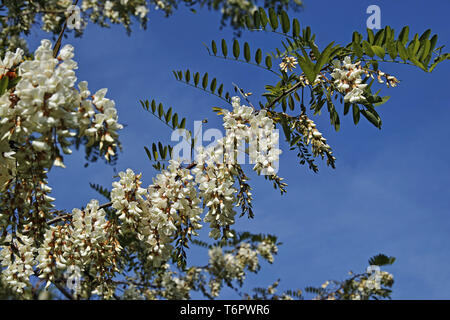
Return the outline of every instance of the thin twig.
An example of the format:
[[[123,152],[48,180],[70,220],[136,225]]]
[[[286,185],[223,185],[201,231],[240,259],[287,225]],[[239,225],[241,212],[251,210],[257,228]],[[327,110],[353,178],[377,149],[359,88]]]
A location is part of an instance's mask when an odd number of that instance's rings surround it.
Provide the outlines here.
[[[69,16],[68,16],[65,21],[63,27],[55,44],[53,52],[53,56],[55,59],[58,55],[64,33],[67,27],[68,19],[71,17]],[[75,7],[78,3],[78,0],[76,0],[74,4]]]

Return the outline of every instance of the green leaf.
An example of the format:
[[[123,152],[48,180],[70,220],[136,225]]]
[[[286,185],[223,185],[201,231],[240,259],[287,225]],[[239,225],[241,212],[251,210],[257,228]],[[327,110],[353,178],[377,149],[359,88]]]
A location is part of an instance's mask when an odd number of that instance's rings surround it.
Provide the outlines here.
[[[285,117],[281,117],[281,125],[286,138],[286,141],[290,141],[291,135],[291,131],[289,127],[289,125]]]
[[[310,61],[308,56],[304,57],[300,57],[298,58],[298,62],[302,70],[305,74],[311,84],[314,83],[316,76],[317,73],[314,70],[314,66],[311,61]]]
[[[370,43],[368,44],[374,44],[374,34],[372,29],[367,28],[368,38],[368,40],[366,40]]]
[[[288,33],[290,29],[290,22],[288,14],[283,10],[280,15],[280,19],[283,33]]]
[[[378,103],[374,103],[374,106],[380,106],[387,102],[390,98],[390,96],[386,96],[381,98],[383,99],[379,102]]]
[[[272,67],[272,60],[270,56],[268,56],[270,55],[266,56],[265,63],[268,69],[271,69]]]
[[[277,15],[274,9],[272,7],[270,8],[269,9],[269,21],[273,31],[275,31],[278,27],[278,20]]]
[[[416,38],[418,38],[418,35],[416,34],[414,39],[409,45],[407,49],[407,50],[409,54],[410,58],[415,57],[418,52],[418,51],[420,47],[420,41]]]
[[[410,27],[406,26],[401,30],[399,37],[399,41],[405,46],[408,41],[409,33],[409,28]]]
[[[261,63],[262,59],[262,53],[261,49],[257,49],[255,56],[255,60],[258,65]]]
[[[158,150],[160,155],[164,155],[163,154],[164,149],[162,143],[160,142],[158,142]],[[165,158],[163,157],[162,157],[163,159]]]
[[[408,51],[407,53],[406,49],[401,41],[400,40],[397,44],[398,52],[402,60],[406,61],[404,62],[408,61]]]
[[[212,40],[212,46],[211,46],[213,54],[216,55],[217,53],[217,46],[214,40]]]
[[[200,76],[198,72],[197,71],[194,75],[194,82],[195,86],[197,86],[199,82],[199,76]]]
[[[223,39],[222,38],[221,44],[222,52],[224,57],[228,57],[227,56],[228,51],[226,41]]]
[[[145,145],[144,147],[145,151],[150,161],[151,160],[152,160],[151,154],[149,150]]]
[[[186,122],[186,118],[183,118],[179,126],[179,128],[185,129]]]
[[[422,51],[421,55],[419,60],[424,61],[430,52],[431,46],[431,41],[427,39],[424,40],[424,45],[421,47],[424,49],[421,49]]]
[[[292,35],[294,38],[298,38],[300,34],[300,25],[299,21],[295,18],[294,17],[293,22]]]
[[[293,98],[292,95],[289,95],[288,103],[290,110],[292,110],[293,111],[295,107],[295,103]]]
[[[382,46],[385,38],[385,29],[380,29],[376,34],[374,38],[374,45],[381,46]]]
[[[206,88],[208,84],[208,73],[205,73],[203,77],[202,82],[203,89],[207,89]]]
[[[246,41],[244,44],[244,57],[247,62],[249,62],[251,60],[251,56],[249,44]]]
[[[363,52],[361,45],[355,42],[353,42],[352,45],[352,47],[356,55],[360,58],[362,58],[364,53]]]
[[[373,50],[371,45],[366,41],[364,40],[362,43],[365,54],[371,57],[373,57],[375,54]]]
[[[428,39],[431,34],[431,29],[428,29],[420,36],[419,41],[421,42],[425,40],[426,39]]]
[[[174,129],[178,127],[178,115],[179,114],[175,113],[172,119],[172,126]]]
[[[8,90],[14,88],[18,84],[21,79],[21,77],[19,76],[16,77],[12,79],[9,79],[8,88],[7,88]]]
[[[391,41],[392,42],[388,42],[387,46],[387,50],[390,57],[394,60],[396,59],[398,54],[397,47],[395,42]]]
[[[255,11],[253,14],[254,29],[255,28],[259,28],[261,23],[261,19],[260,16],[259,11]]]
[[[0,96],[2,96],[6,91],[8,87],[9,79],[9,77],[5,76],[0,80]]]
[[[158,106],[158,115],[160,119],[162,117],[164,113],[162,104],[160,103]]]
[[[344,115],[348,114],[351,104],[347,102],[345,102],[344,105]]]
[[[438,36],[436,35],[435,35],[431,38],[430,43],[431,43],[430,50],[431,51],[433,51],[437,43]]]
[[[411,56],[410,61],[414,63],[414,65],[415,65],[420,68],[426,72],[428,72],[427,68],[425,68],[425,67],[419,60],[418,61],[416,57],[412,57]]]
[[[334,42],[332,42],[324,49],[318,58],[314,69],[315,73],[318,74],[323,66],[324,65],[327,63],[333,50],[333,46]]]
[[[240,48],[238,40],[234,40],[233,45],[233,54],[236,60],[237,58],[238,60],[240,52]]]
[[[168,123],[170,121],[172,114],[172,108],[170,107],[166,113],[165,116],[166,123]]]
[[[352,105],[353,116],[353,120],[355,125],[357,125],[360,119],[360,111],[359,107],[355,104]]]
[[[190,80],[190,72],[188,69],[185,73],[185,79],[188,84]]]
[[[265,28],[268,22],[268,18],[265,11],[261,6],[259,9],[259,11],[260,21],[263,28]]]
[[[153,156],[155,160],[158,160],[158,155],[157,148],[155,143],[153,143],[152,146]]]
[[[352,42],[355,43],[360,44],[362,39],[362,35],[359,33],[355,31],[354,31],[352,35]]]
[[[385,49],[379,46],[375,45],[373,45],[372,48],[373,52],[379,57],[382,59],[384,59],[385,53]]]
[[[380,129],[381,129],[381,120],[377,113],[376,114],[375,110],[365,109],[367,110],[361,110],[361,112],[366,118],[370,122],[376,127]]]
[[[211,82],[210,86],[210,90],[213,94],[216,88],[217,82],[216,78],[214,78]]]
[[[391,265],[395,262],[396,258],[394,257],[390,257],[383,254],[379,254],[375,256],[370,258],[368,261],[369,265],[376,265],[378,266]]]
[[[252,19],[250,15],[246,15],[248,16],[245,16],[245,24],[247,28],[251,30],[252,29],[254,28]]]

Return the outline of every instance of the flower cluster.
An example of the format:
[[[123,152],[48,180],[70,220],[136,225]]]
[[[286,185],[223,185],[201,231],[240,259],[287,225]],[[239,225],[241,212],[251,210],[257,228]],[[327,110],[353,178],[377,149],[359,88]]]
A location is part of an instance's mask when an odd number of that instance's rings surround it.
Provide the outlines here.
[[[260,255],[266,260],[270,263],[273,263],[274,259],[273,254],[275,254],[278,252],[278,248],[274,242],[267,239],[265,239],[259,243],[257,247],[257,251],[259,255]]]
[[[367,273],[363,274],[355,274],[349,272],[351,278],[342,282],[334,281],[327,281],[322,284],[321,288],[317,290],[320,293],[313,299],[318,300],[334,300],[338,299],[357,300],[366,300],[374,296],[378,296],[383,297],[384,293],[386,293],[386,287],[392,287],[394,280],[393,275],[388,272],[378,270],[374,273],[370,274]]]
[[[235,279],[243,281],[245,274],[244,270],[245,266],[246,265],[242,265],[240,260],[236,258],[236,256],[231,253],[224,253],[221,247],[214,247],[209,250],[209,256],[210,272],[216,278],[210,283],[211,291],[213,296],[217,296],[220,291],[222,279],[227,279],[231,280]]]
[[[380,70],[377,70],[376,73],[377,81],[381,84],[385,82],[386,80],[386,86],[389,87],[396,87],[399,82],[400,82],[396,77],[385,73]],[[370,77],[373,78],[375,78],[374,77],[373,73],[370,73]],[[383,79],[384,77],[384,81]]]
[[[329,159],[335,160],[335,157],[330,154],[332,154],[331,147],[327,143],[327,139],[323,136],[321,132],[319,132],[314,121],[308,118],[307,115],[304,114],[299,117],[299,119],[296,125],[297,130],[301,133],[305,140],[306,145],[311,143],[312,147],[313,155],[316,156],[320,155],[323,158],[326,153]]]
[[[177,161],[171,160],[169,166],[154,178],[152,185],[148,187],[148,195],[143,207],[142,229],[138,232],[146,239],[142,239],[150,246],[150,259],[154,260],[154,265],[158,265],[167,260],[170,255],[172,248],[170,244],[174,239],[180,233],[182,228],[187,228],[187,233],[196,235],[195,230],[201,229],[201,213],[200,202],[195,185],[194,178],[188,169],[181,168]]]
[[[237,191],[233,186],[235,182],[235,172],[232,164],[214,163],[210,160],[203,162],[201,157],[203,153],[200,153],[198,158],[201,165],[197,165],[192,171],[195,176],[195,181],[198,185],[199,192],[199,196],[208,209],[203,221],[210,224],[211,230],[209,234],[210,238],[218,239],[221,234],[221,228],[224,228],[224,237],[231,237],[234,235],[229,231],[229,226],[235,223],[234,218],[236,214],[234,207],[236,203],[236,195]]]
[[[256,245],[245,242],[240,243],[234,250],[225,253],[221,247],[214,247],[209,250],[209,264],[208,271],[212,277],[209,282],[211,296],[218,296],[222,287],[222,282],[230,283],[236,279],[241,285],[245,277],[245,271],[247,270],[254,273],[258,271],[260,267],[259,259],[258,255],[261,255],[262,258],[271,262],[273,261],[272,253],[277,253],[277,246],[266,239]]]
[[[119,172],[120,180],[112,183],[113,188],[111,192],[111,196],[112,206],[116,211],[117,216],[131,228],[136,229],[141,219],[142,210],[139,206],[139,201],[142,201],[147,191],[143,188],[141,188],[142,183],[141,179],[143,174],[136,175],[131,169],[127,169],[126,172]]]
[[[363,94],[364,88],[368,85],[362,83],[361,75],[365,73],[361,66],[359,61],[356,63],[352,64],[351,58],[348,56],[344,58],[343,62],[336,60],[333,61],[334,70],[331,74],[334,80],[334,83],[338,91],[345,94],[344,99],[345,102],[356,103],[365,101],[366,99]]]
[[[82,0],[81,9],[85,12],[89,12],[90,19],[94,22],[100,22],[101,24],[105,24],[107,18],[113,23],[119,23],[123,24],[128,28],[131,22],[130,16],[135,16],[141,20],[145,20],[149,11],[146,0],[129,0],[111,1],[109,0],[100,2],[91,0]]]
[[[253,169],[259,173],[263,173],[271,176],[276,174],[276,167],[281,151],[278,147],[279,139],[278,131],[276,130],[272,119],[266,115],[266,110],[261,110],[257,112],[254,108],[243,105],[241,105],[239,97],[233,97],[232,100],[233,111],[224,110],[223,124],[226,131],[226,136],[223,141],[225,150],[230,151],[238,151],[243,148],[243,144],[248,140],[249,146],[250,163],[256,163]],[[232,157],[231,161],[235,160]]]
[[[19,77],[16,86],[8,90],[0,97],[0,147],[3,157],[13,155],[8,147],[12,143],[16,145],[15,156],[18,162],[18,171],[27,172],[32,168],[37,166],[39,170],[48,169],[54,165],[64,167],[61,151],[66,154],[70,154],[71,139],[78,133],[80,137],[87,137],[89,146],[98,143],[100,152],[107,158],[115,154],[117,143],[118,132],[122,127],[117,121],[117,114],[113,100],[105,98],[106,89],[99,90],[92,98],[87,87],[87,82],[80,82],[78,86],[79,92],[75,87],[76,77],[74,71],[77,67],[77,63],[72,60],[74,54],[72,45],[65,45],[57,58],[53,58],[52,46],[50,40],[43,40],[31,60],[23,60],[23,51],[18,49],[15,54],[8,52],[2,62],[0,67],[1,77],[7,76],[11,81]],[[2,181],[5,171],[11,170],[11,162],[1,162]]]
[[[80,15],[79,19],[80,24],[77,28],[76,32],[81,33],[86,25],[89,18],[93,23],[98,23],[103,26],[107,26],[109,21],[115,24],[122,24],[129,30],[132,17],[137,17],[143,25],[147,20],[147,15],[149,11],[146,0],[127,0],[113,1],[109,0],[103,1],[83,0],[80,4]],[[63,21],[70,15],[75,13],[68,10],[71,5],[73,5],[73,1],[69,0],[52,0],[47,2],[45,8],[41,8],[43,13],[42,18],[43,25],[42,29],[49,32],[57,33],[58,29]]]
[[[202,213],[194,179],[189,170],[181,168],[178,162],[171,160],[170,165],[153,179],[153,184],[146,189],[141,188],[141,175],[135,175],[131,169],[120,173],[120,181],[113,184],[113,189],[111,193],[112,207],[117,210],[118,217],[124,224],[123,228],[130,228],[136,232],[139,240],[146,244],[147,248],[148,258],[153,261],[153,266],[159,266],[167,261],[170,256],[172,248],[171,244],[184,226],[189,234],[196,234],[195,230],[202,228],[200,214]]]
[[[234,223],[235,212],[234,207],[238,202],[236,196],[237,190],[234,186],[239,171],[238,158],[244,154],[245,145],[248,141],[250,162],[255,164],[253,168],[258,174],[262,173],[271,176],[275,176],[278,162],[281,151],[278,147],[279,138],[278,131],[274,129],[273,120],[267,116],[265,110],[256,111],[251,107],[241,105],[239,97],[232,97],[233,111],[224,110],[223,125],[226,131],[226,136],[218,140],[216,146],[206,149],[201,147],[197,149],[196,166],[192,171],[200,191],[199,195],[208,209],[204,221],[210,223],[211,230],[209,236],[217,240],[222,233],[225,237],[232,237],[229,227]],[[251,193],[247,189],[246,196],[251,200]]]
[[[379,282],[374,279],[370,277],[354,278],[349,285],[352,291],[352,292],[349,298],[352,300],[359,300],[368,299],[371,295],[375,294],[381,290],[383,285],[391,286],[393,282],[393,275],[388,272],[384,271],[380,271],[378,274],[379,278]]]
[[[48,281],[46,285],[49,285],[61,271],[75,267],[75,266],[87,273],[99,286],[97,293],[106,294],[101,285],[106,279],[110,279],[116,270],[115,264],[118,255],[122,249],[117,239],[118,229],[116,225],[106,219],[106,214],[104,210],[99,208],[99,204],[97,200],[92,200],[84,210],[74,209],[71,216],[71,222],[62,226],[51,226],[46,233],[44,240],[41,246],[38,250],[38,255],[36,259],[38,269],[41,270],[39,277]]]
[[[291,71],[295,68],[298,63],[296,58],[292,56],[284,56],[279,66],[282,71],[287,72],[287,70]]]
[[[9,245],[0,246],[0,266],[4,268],[1,272],[1,280],[9,284],[11,288],[20,294],[24,292],[24,288],[30,285],[29,279],[34,273],[33,266],[35,265],[34,256],[36,249],[34,245],[34,240],[30,237],[19,234],[12,235],[8,234],[4,241]]]

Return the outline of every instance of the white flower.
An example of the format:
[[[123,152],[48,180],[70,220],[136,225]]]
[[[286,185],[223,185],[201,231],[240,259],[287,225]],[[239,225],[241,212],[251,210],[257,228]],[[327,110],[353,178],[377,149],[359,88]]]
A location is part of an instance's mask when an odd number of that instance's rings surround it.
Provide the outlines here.
[[[334,83],[338,91],[345,93],[344,100],[345,102],[356,103],[365,101],[366,99],[363,94],[364,92],[364,88],[368,85],[362,83],[361,75],[365,72],[361,67],[359,62],[352,64],[351,59],[348,55],[342,63],[342,65],[340,61],[334,60],[333,63],[334,68],[331,74],[334,80]]]
[[[291,71],[295,68],[298,63],[295,57],[290,56],[287,56],[283,57],[282,61],[279,66],[282,71],[286,72],[287,70]]]
[[[135,14],[136,16],[140,16],[141,19],[145,18],[147,15],[147,14],[149,11],[147,7],[143,5],[136,7]]]

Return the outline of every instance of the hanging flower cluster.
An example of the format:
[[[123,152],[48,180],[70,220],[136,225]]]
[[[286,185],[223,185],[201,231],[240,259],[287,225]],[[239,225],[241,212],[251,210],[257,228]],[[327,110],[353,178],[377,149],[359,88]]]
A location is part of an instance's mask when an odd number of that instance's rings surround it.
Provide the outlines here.
[[[120,173],[120,181],[113,184],[113,189],[111,193],[112,207],[116,209],[120,220],[124,221],[124,228],[130,228],[136,232],[138,239],[146,244],[147,248],[148,258],[153,261],[154,266],[159,266],[169,259],[172,248],[171,244],[183,227],[188,228],[188,232],[195,235],[197,230],[201,228],[201,216],[202,210],[199,206],[200,202],[195,187],[194,178],[187,169],[181,168],[177,161],[171,160],[167,169],[158,174],[151,185],[146,189],[141,188],[141,175],[135,175],[131,169]]]
[[[323,136],[321,132],[319,132],[314,121],[308,118],[306,114],[302,114],[299,118],[298,122],[296,124],[298,132],[300,132],[304,138],[306,144],[311,144],[314,157],[319,155],[323,158],[325,154],[329,155],[329,158],[335,160],[335,157],[330,154],[332,154],[331,147],[327,143],[327,139]]]
[[[276,174],[277,165],[281,151],[278,147],[279,139],[278,131],[276,130],[272,119],[266,115],[266,110],[257,111],[253,108],[241,104],[239,97],[233,97],[232,100],[233,111],[224,110],[223,125],[226,130],[226,135],[223,141],[224,149],[233,156],[235,152],[243,152],[244,143],[248,140],[250,162],[255,163],[254,170],[261,173],[272,176]],[[236,160],[232,157],[231,161]]]
[[[207,149],[198,147],[196,160],[197,165],[192,171],[199,186],[199,195],[208,209],[204,221],[210,223],[211,230],[209,236],[217,240],[223,232],[225,237],[232,237],[229,227],[234,224],[236,212],[234,208],[237,202],[236,196],[237,190],[234,186],[238,174],[239,158],[244,152],[246,141],[249,145],[250,162],[255,164],[253,169],[259,173],[263,173],[272,176],[276,174],[276,167],[281,151],[278,147],[279,138],[278,133],[274,128],[273,120],[266,116],[266,110],[256,111],[251,107],[241,105],[239,97],[232,97],[233,111],[224,110],[223,125],[226,131],[226,136],[218,141],[216,146]],[[251,199],[251,194],[247,190],[247,196]]]
[[[234,235],[229,231],[229,227],[235,222],[234,218],[236,214],[234,207],[236,203],[236,195],[237,191],[233,186],[235,182],[235,178],[236,172],[233,165],[218,162],[214,163],[211,157],[218,154],[210,154],[207,161],[201,148],[198,157],[199,164],[192,171],[195,176],[195,181],[198,185],[199,192],[199,196],[203,201],[204,205],[208,208],[205,216],[204,221],[210,224],[211,229],[209,236],[214,239],[218,239],[222,233],[221,231],[222,227],[226,237],[231,237]]]
[[[47,231],[43,242],[41,246],[38,250],[38,256],[36,257],[37,267],[41,271],[39,277],[46,280],[48,286],[63,271],[74,267],[75,266],[87,274],[99,285],[112,277],[117,270],[115,265],[119,254],[122,249],[117,239],[118,229],[116,225],[106,219],[106,214],[104,210],[99,208],[99,204],[97,200],[92,200],[84,210],[74,209],[71,216],[71,223],[60,226],[51,226]],[[99,287],[97,293],[105,293],[103,288]]]
[[[209,283],[211,294],[211,296],[218,296],[222,287],[223,280],[229,282],[235,280],[242,284],[245,278],[245,271],[255,272],[259,270],[260,264],[258,255],[271,263],[271,258],[273,262],[272,252],[274,255],[278,249],[276,245],[268,240],[262,240],[256,247],[250,243],[244,242],[240,243],[236,249],[225,253],[221,247],[214,247],[209,250],[209,265],[208,270],[211,276]],[[261,250],[264,245],[269,251]]]
[[[13,290],[19,293],[24,293],[24,288],[30,285],[29,279],[34,273],[33,268],[35,264],[34,256],[36,251],[33,238],[20,234],[11,235],[13,234],[8,234],[5,241],[8,245],[0,246],[0,264],[3,269],[1,273],[1,280],[9,284]]]
[[[18,49],[15,54],[7,53],[1,64],[0,70],[2,77],[9,77],[10,81],[16,80],[17,84],[0,97],[0,148],[3,158],[9,158],[14,157],[17,161],[18,172],[28,172],[37,167],[39,171],[50,168],[54,165],[64,167],[61,151],[66,154],[70,154],[71,139],[77,135],[88,138],[88,145],[98,144],[100,153],[105,155],[107,159],[114,154],[117,146],[118,131],[123,127],[117,121],[117,114],[114,102],[105,97],[106,89],[100,90],[92,97],[87,87],[87,82],[79,82],[77,91],[75,87],[77,63],[73,60],[74,50],[71,45],[64,46],[57,58],[53,58],[52,46],[50,40],[43,40],[34,54],[33,59],[28,60],[23,58],[23,51]],[[8,161],[0,163],[1,180],[4,181],[12,176],[12,167],[15,162]],[[9,177],[4,173],[11,172]],[[15,146],[12,151],[11,145]]]
[[[257,252],[266,260],[270,263],[273,263],[274,259],[273,255],[277,253],[278,252],[278,248],[273,242],[266,239],[265,239],[259,243],[257,247]]]

